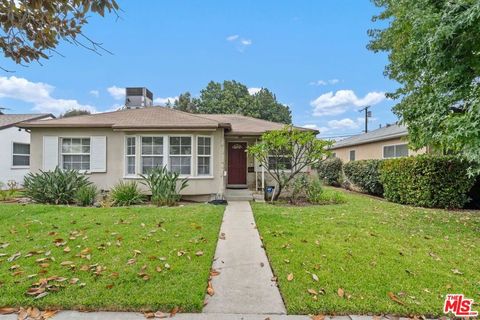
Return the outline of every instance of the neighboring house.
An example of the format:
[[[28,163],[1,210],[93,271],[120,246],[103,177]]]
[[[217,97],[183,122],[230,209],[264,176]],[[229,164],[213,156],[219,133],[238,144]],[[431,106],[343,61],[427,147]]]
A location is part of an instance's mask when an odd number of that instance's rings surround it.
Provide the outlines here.
[[[259,179],[262,169],[246,151],[247,146],[255,143],[264,132],[283,128],[284,124],[267,121],[239,115],[215,115],[191,114],[164,107],[148,107],[42,121],[30,121],[20,125],[31,130],[32,143],[31,152],[31,169],[34,173],[39,170],[51,170],[58,166],[64,169],[76,169],[88,172],[90,180],[100,188],[108,190],[121,180],[134,180],[153,167],[164,166],[189,178],[189,185],[182,193],[184,197],[196,200],[207,200],[217,196],[223,196],[226,188],[249,188],[253,190],[260,185]]]
[[[407,141],[408,132],[406,127],[402,125],[393,124],[365,133],[361,134],[342,140],[336,142],[331,149],[333,156],[339,158],[344,162],[356,160],[394,158],[427,153],[426,147],[416,151],[409,149]]]
[[[21,186],[24,176],[29,172],[30,160],[30,135],[26,130],[22,130],[18,127],[16,125],[21,122],[32,120],[50,119],[54,117],[50,114],[4,114],[0,113],[0,148],[2,156],[0,158],[0,180],[4,185],[4,189],[9,182],[14,182]]]

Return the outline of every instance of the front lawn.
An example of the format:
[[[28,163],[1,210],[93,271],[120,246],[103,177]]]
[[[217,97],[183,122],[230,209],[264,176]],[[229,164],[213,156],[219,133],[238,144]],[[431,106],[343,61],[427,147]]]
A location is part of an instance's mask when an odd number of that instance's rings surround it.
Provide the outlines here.
[[[176,306],[186,312],[201,311],[224,207],[199,204],[170,208],[142,207],[120,208],[90,208],[38,205],[0,205],[0,306],[35,306],[42,308],[96,310],[170,310]]]
[[[398,205],[370,197],[346,192],[347,203],[338,205],[296,207],[254,203],[253,208],[256,221],[289,313],[316,314],[390,314],[407,315],[411,314],[441,316],[446,293],[462,293],[478,302],[480,298],[480,216],[478,212],[431,210]]]

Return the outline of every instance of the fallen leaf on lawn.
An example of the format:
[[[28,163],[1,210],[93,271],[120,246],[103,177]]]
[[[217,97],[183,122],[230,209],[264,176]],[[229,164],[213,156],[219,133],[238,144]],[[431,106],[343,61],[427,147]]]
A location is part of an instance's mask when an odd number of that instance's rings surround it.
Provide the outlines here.
[[[70,247],[66,246],[68,247],[66,247],[62,250],[66,253],[72,252],[71,251]]]
[[[211,281],[208,282],[207,294],[210,294],[208,295],[213,296],[214,294],[214,290],[212,286]]]
[[[142,252],[139,250],[134,250],[134,257],[136,257],[136,256],[141,254]]]
[[[42,268],[47,268],[51,265],[48,263],[42,263],[38,265]]]
[[[319,280],[318,276],[317,275],[312,273],[312,277],[314,281],[318,282]]]
[[[74,284],[78,283],[79,279],[77,278],[71,278],[69,282],[69,283],[73,285]]]
[[[11,244],[9,243],[3,243],[1,244],[0,245],[0,249],[3,249],[9,246]]]
[[[171,310],[170,314],[170,318],[171,317],[175,316],[178,312],[179,311],[179,307],[177,306],[176,306]]]
[[[112,289],[114,286],[114,284],[109,284],[107,285],[106,286],[107,289]]]
[[[16,269],[20,268],[20,265],[14,265],[10,267],[9,270],[13,270],[12,271]]]
[[[343,298],[345,294],[344,290],[342,288],[338,288],[337,293],[340,298]]]
[[[165,269],[169,269],[172,267],[167,263],[164,265]]]
[[[136,260],[134,259],[130,259],[127,261],[127,265],[131,265],[136,263]]]
[[[66,266],[71,265],[74,263],[71,261],[64,261],[59,264],[62,266]]]
[[[194,254],[197,256],[203,256],[204,252],[203,254],[203,251],[198,251]]]
[[[156,269],[157,272],[162,272],[162,268],[159,266],[157,266]]]
[[[388,292],[388,295],[391,300],[401,305],[405,305],[405,303],[398,298],[393,292]]]
[[[18,252],[14,254],[9,258],[6,260],[9,262],[11,262],[17,259],[22,255],[20,254],[22,253]]]
[[[4,308],[0,308],[0,314],[3,315],[10,314],[18,312],[18,309],[16,308],[2,307]]]
[[[46,292],[44,292],[40,294],[35,297],[34,299],[40,299],[48,295],[50,293]]]
[[[287,281],[291,281],[295,278],[294,277],[293,273],[289,273],[287,276]]]
[[[314,295],[318,295],[318,292],[316,290],[312,289],[307,289],[307,292],[310,294]]]
[[[457,275],[463,275],[463,272],[459,271],[461,270],[455,269],[451,269],[452,272]]]

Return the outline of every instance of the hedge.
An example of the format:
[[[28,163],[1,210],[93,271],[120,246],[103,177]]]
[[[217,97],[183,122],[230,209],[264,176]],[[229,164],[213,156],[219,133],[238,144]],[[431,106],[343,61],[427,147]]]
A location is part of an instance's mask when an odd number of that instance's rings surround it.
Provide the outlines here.
[[[363,191],[370,194],[379,196],[383,196],[383,186],[380,180],[380,171],[379,173],[380,166],[383,160],[359,160],[346,163],[343,168],[346,178],[352,183]]]
[[[343,164],[340,158],[332,157],[334,158],[329,158],[322,162],[320,164],[317,169],[320,180],[321,178],[326,185],[341,186],[342,176],[342,166]]]
[[[421,156],[384,160],[381,167],[381,179],[384,189],[384,196],[387,200],[399,203],[425,207],[446,208],[462,208],[469,200],[467,194],[472,187],[475,181],[475,177],[471,177],[467,173],[470,163],[454,156],[444,156],[422,155]]]

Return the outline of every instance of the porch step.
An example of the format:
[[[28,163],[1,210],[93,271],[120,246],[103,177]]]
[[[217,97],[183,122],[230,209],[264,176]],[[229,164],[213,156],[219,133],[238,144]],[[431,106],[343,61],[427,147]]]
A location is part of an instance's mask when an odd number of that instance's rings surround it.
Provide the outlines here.
[[[254,199],[253,196],[253,192],[247,189],[226,189],[225,195],[225,199],[228,201],[251,201]]]

